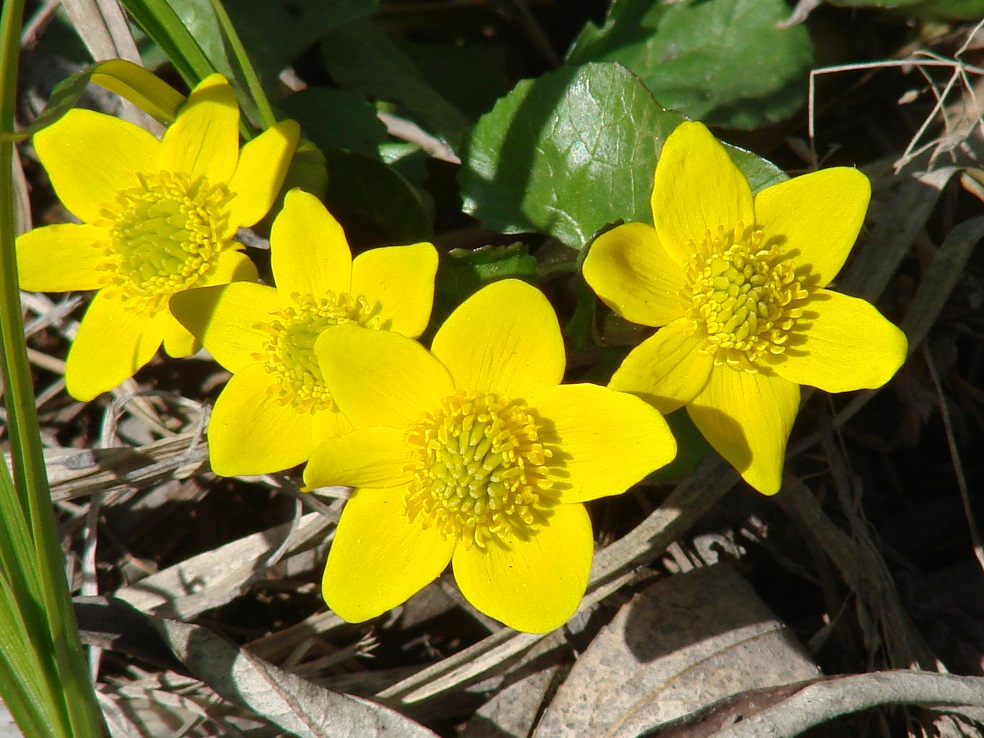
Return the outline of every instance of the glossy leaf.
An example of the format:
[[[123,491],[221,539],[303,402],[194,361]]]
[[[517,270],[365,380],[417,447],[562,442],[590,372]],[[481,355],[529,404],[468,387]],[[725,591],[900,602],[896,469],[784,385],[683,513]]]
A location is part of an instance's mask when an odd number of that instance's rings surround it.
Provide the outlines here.
[[[655,165],[663,141],[684,117],[661,108],[638,77],[617,64],[590,64],[577,68],[565,68],[519,84],[476,124],[467,145],[460,179],[465,209],[489,228],[507,233],[543,232],[576,249],[582,249],[599,229],[618,220],[652,222],[650,202]],[[786,178],[778,168],[753,154],[731,148],[736,163],[745,173],[755,190]]]
[[[431,87],[416,66],[384,32],[369,21],[349,24],[330,33],[325,39],[323,46],[325,59],[332,78],[342,87],[365,96],[399,105],[423,127],[456,150],[469,122],[459,110]]]
[[[359,246],[406,244],[427,240],[431,237],[431,220],[416,190],[389,166],[369,156],[357,152],[333,149],[325,152],[328,175],[328,184],[325,203],[329,210],[341,223],[351,244]]]
[[[377,155],[380,144],[388,140],[385,125],[377,118],[374,107],[363,98],[347,91],[320,87],[312,87],[287,97],[277,105],[291,118],[299,122],[306,137],[322,149],[348,149],[373,156]]]
[[[778,26],[791,15],[789,6],[782,0],[708,0],[657,4],[648,0],[623,0],[613,3],[605,23],[600,28],[590,23],[575,41],[567,60],[572,65],[601,60],[619,62],[640,76],[662,105],[709,124],[748,129],[760,127],[789,117],[805,102],[806,78],[812,62],[812,44],[804,25]]]

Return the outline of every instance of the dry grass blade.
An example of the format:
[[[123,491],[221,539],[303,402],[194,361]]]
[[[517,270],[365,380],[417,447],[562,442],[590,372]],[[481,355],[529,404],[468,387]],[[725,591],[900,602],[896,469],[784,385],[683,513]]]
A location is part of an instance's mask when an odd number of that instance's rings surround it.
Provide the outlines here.
[[[536,738],[631,738],[692,714],[718,700],[749,690],[796,683],[819,678],[819,670],[783,623],[778,620],[732,567],[719,565],[658,581],[628,603],[580,656],[537,727]]]
[[[713,734],[717,738],[792,738],[815,726],[841,716],[883,705],[921,705],[932,708],[951,707],[955,713],[965,706],[984,707],[984,678],[909,671],[887,671],[833,678],[808,685],[782,701],[756,714],[746,716],[738,723]]]
[[[199,442],[199,433],[184,433],[136,448],[76,449],[45,449],[45,460],[51,488],[53,502],[60,502],[100,492],[117,492],[125,490],[143,489],[166,481],[185,479],[203,470],[208,458],[207,448]]]
[[[382,736],[399,736],[403,738],[436,738],[434,733],[394,711],[363,699],[328,691],[274,666],[238,648],[203,628],[161,618],[156,624],[173,651],[195,677],[202,680],[223,697],[274,723],[289,734],[301,738],[376,738]]]
[[[230,601],[271,564],[270,557],[272,552],[292,553],[321,542],[336,522],[318,513],[309,513],[296,522],[286,523],[240,539],[193,557],[116,592],[115,596],[143,611],[171,617],[188,618]]]
[[[787,485],[776,501],[805,534],[815,539],[840,572],[841,576],[856,595],[861,609],[862,622],[875,619],[881,622],[888,659],[893,666],[903,667],[917,663],[926,668],[934,668],[937,662],[899,601],[893,581],[880,554],[863,529],[856,527],[852,528],[853,537],[840,529],[832,522],[809,489],[799,482]],[[878,640],[877,632],[866,633],[870,641]],[[875,649],[878,645],[869,641],[869,647]]]

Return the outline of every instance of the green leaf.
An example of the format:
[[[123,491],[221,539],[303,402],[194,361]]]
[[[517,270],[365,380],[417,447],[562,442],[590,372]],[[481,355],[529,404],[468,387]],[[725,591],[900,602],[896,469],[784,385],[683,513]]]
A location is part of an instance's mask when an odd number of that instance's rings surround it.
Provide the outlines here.
[[[339,27],[370,15],[378,4],[378,0],[347,0],[343,2],[320,0],[292,0],[285,2],[278,0],[224,0],[224,5],[246,47],[254,57],[257,66],[268,80],[273,79],[285,68],[291,65],[303,51],[317,44],[326,34]],[[201,0],[191,0],[193,4],[199,4]]]
[[[442,258],[436,281],[434,307],[431,320],[431,326],[440,325],[455,308],[484,285],[506,278],[517,278],[537,285],[537,262],[524,243],[514,243],[507,246],[486,246],[475,249],[454,249]]]
[[[405,244],[428,240],[431,236],[431,220],[416,190],[389,166],[367,155],[352,151],[329,150],[325,152],[328,182],[325,204],[342,225],[350,242],[357,246],[374,246],[388,244]]]
[[[828,0],[832,5],[849,7],[866,8],[879,8],[889,10],[896,10],[905,15],[933,19],[978,21],[984,14],[984,0]]]
[[[324,39],[323,52],[331,76],[340,86],[367,97],[399,105],[426,129],[443,140],[454,150],[458,150],[460,142],[469,122],[459,110],[431,87],[412,61],[379,28],[368,20],[347,25],[332,32]]]
[[[652,222],[650,200],[655,164],[665,139],[683,119],[681,115],[663,110],[639,78],[617,64],[590,64],[574,69],[566,67],[533,80],[522,81],[476,125],[467,144],[460,180],[465,209],[487,227],[505,233],[544,232],[576,249],[582,249],[600,228],[621,220]],[[729,146],[732,157],[756,190],[787,178],[777,167],[753,154]]]
[[[412,62],[422,76],[434,90],[472,120],[489,111],[497,99],[508,91],[505,50],[499,46],[459,45],[414,42],[406,39],[399,39],[394,43]]]
[[[363,98],[347,91],[320,87],[313,87],[294,94],[279,102],[278,106],[289,116],[301,124],[304,136],[323,149],[348,149],[370,155],[377,155],[379,146],[388,139],[385,125],[377,118],[375,108]]]
[[[475,125],[466,147],[460,179],[465,209],[488,227],[505,233],[536,232],[548,233],[572,248],[581,249],[600,228],[619,219],[652,221],[649,203],[655,161],[664,139],[683,118],[660,108],[639,78],[616,64],[590,64],[577,68],[563,68],[536,79],[522,81]]]
[[[650,0],[616,0],[602,28],[589,23],[576,40],[567,57],[570,65],[601,60],[619,62],[639,75],[663,106],[711,124],[746,129],[761,127],[791,116],[803,103],[813,54],[808,32],[802,24],[785,28],[777,26],[792,12],[784,0],[694,0],[672,3],[655,3]]]
[[[214,71],[218,71],[194,35],[188,29],[182,19],[167,0],[121,0],[121,3],[128,13],[150,38],[163,50],[187,85],[191,87]],[[174,4],[180,6],[181,0],[171,0]],[[211,8],[207,6],[206,12],[211,15]]]

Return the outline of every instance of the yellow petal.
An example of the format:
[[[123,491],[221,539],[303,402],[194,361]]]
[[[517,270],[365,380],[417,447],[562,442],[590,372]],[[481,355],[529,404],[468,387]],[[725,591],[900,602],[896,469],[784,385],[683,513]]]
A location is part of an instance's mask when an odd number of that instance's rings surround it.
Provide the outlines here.
[[[241,251],[229,249],[218,254],[211,269],[199,278],[195,284],[196,287],[202,287],[222,285],[237,281],[256,282],[258,278],[258,272],[253,262]]]
[[[209,424],[208,434],[210,462],[214,473],[223,476],[254,475],[271,473],[290,468],[307,460],[313,451],[310,413],[297,411],[291,404],[280,404],[275,388],[277,380],[274,375],[267,372],[263,365],[257,363],[243,368],[234,374],[216,400]]]
[[[878,310],[865,300],[826,290],[818,290],[804,308],[804,320],[808,327],[797,337],[801,340],[791,344],[783,356],[785,360],[774,365],[775,372],[788,381],[819,388],[827,392],[839,392],[880,387],[891,379],[906,359],[908,346],[905,334],[880,314]]]
[[[197,352],[202,346],[199,340],[178,321],[172,318],[165,323],[165,331],[163,339],[164,349],[168,356],[175,358],[184,358]]]
[[[281,189],[296,146],[300,131],[298,124],[290,120],[277,123],[243,146],[234,175],[228,185],[233,197],[228,206],[230,213],[229,224],[231,228],[253,225],[263,218],[270,209]]]
[[[117,192],[139,186],[138,173],[156,172],[161,144],[154,136],[140,127],[111,116],[80,109],[72,109],[58,122],[36,134],[33,140],[36,151],[50,178],[55,192],[67,209],[84,222],[91,223],[100,219],[102,206],[115,202]]]
[[[713,366],[713,358],[699,349],[700,341],[691,334],[693,322],[688,319],[680,319],[660,329],[651,337],[632,350],[614,374],[609,384],[610,389],[639,395],[663,413],[667,414],[681,407],[695,397],[705,387]]]
[[[270,322],[282,305],[275,288],[248,282],[237,282],[228,285],[183,291],[172,296],[169,303],[171,312],[177,320],[202,341],[203,345],[222,366],[233,373],[257,362],[253,355],[261,351],[271,334],[262,329],[262,325]]]
[[[337,295],[349,291],[351,283],[352,260],[349,246],[341,226],[316,197],[299,189],[293,189],[286,196],[283,208],[273,223],[271,234],[271,263],[278,291],[285,299],[294,293],[319,297],[330,291]]]
[[[675,458],[677,446],[663,415],[638,397],[590,384],[557,385],[540,391],[529,397],[529,402],[543,419],[549,430],[541,437],[545,442],[558,444],[564,464],[565,483],[560,500],[564,503],[576,503],[622,493],[649,474],[667,464]]]
[[[379,303],[380,309],[378,316],[382,328],[416,339],[426,328],[430,318],[433,303],[435,278],[438,265],[438,253],[431,243],[421,243],[412,245],[371,249],[356,257],[352,266],[352,295],[364,295],[371,304]]]
[[[179,111],[176,121],[165,132],[159,165],[161,170],[186,173],[193,178],[205,176],[211,185],[228,183],[236,169],[239,152],[239,109],[233,89],[221,74],[213,74],[200,81]]]
[[[575,612],[586,589],[593,555],[593,537],[590,519],[584,506],[579,504],[560,504],[553,508],[548,522],[526,540],[514,538],[507,547],[490,543],[486,548],[458,546],[454,551],[453,568],[456,580],[463,595],[479,610],[514,629],[534,633],[543,633],[563,625]]]
[[[362,328],[352,324],[343,324],[324,329],[314,346],[325,382],[339,408],[356,428],[379,426],[405,428],[423,413],[436,409],[442,399],[454,393],[454,383],[444,366],[416,341],[389,331],[378,331]]]
[[[109,391],[133,375],[153,358],[161,344],[169,315],[164,311],[151,316],[134,311],[130,305],[117,298],[108,297],[105,290],[96,293],[80,324],[78,332],[67,357],[65,375],[67,389],[70,395],[82,401],[88,401],[105,391]]]
[[[404,429],[377,426],[360,429],[325,441],[316,448],[304,472],[305,485],[311,488],[336,485],[384,488],[405,484],[410,481],[410,475],[403,470],[409,460],[409,452],[404,437]]]
[[[679,294],[684,282],[684,271],[662,247],[652,226],[639,223],[629,223],[602,234],[592,244],[582,267],[584,278],[602,301],[623,318],[634,323],[655,327],[665,325],[680,317],[686,308]]]
[[[315,448],[327,439],[334,438],[352,432],[354,428],[351,422],[333,405],[329,410],[314,410],[312,414],[312,421],[313,443]]]
[[[693,252],[693,244],[701,242],[707,231],[716,236],[719,226],[728,234],[740,222],[748,229],[754,222],[752,194],[747,180],[730,158],[726,150],[700,122],[683,122],[666,139],[656,167],[652,200],[655,228],[661,244],[678,263],[685,263]]]
[[[327,604],[342,618],[350,622],[363,622],[401,604],[436,579],[449,563],[455,545],[452,537],[445,540],[434,526],[424,529],[419,523],[413,523],[405,516],[405,488],[374,489],[364,488],[356,491],[343,510],[329,554],[322,585],[322,593]]]
[[[754,204],[757,224],[763,231],[765,246],[778,242],[787,252],[791,252],[797,265],[806,265],[819,279],[818,287],[825,287],[839,272],[854,245],[864,220],[871,193],[869,180],[864,174],[854,168],[836,167],[811,173],[771,186],[756,194]]]
[[[712,446],[739,471],[746,482],[763,494],[773,495],[780,490],[786,444],[799,407],[800,387],[777,376],[768,376],[762,373],[751,373],[723,366],[715,368],[703,392],[687,406],[688,412],[697,427]]]
[[[432,352],[449,370],[458,388],[483,393],[493,392],[511,398],[522,398],[539,389],[559,384],[563,377],[566,359],[564,346],[556,314],[544,295],[537,289],[513,278],[486,286],[463,302],[447,319],[432,341]]]
[[[109,274],[106,270],[109,260],[105,253],[110,238],[106,229],[86,224],[58,224],[36,228],[18,237],[16,241],[16,252],[20,289],[35,291],[58,292],[98,289]]]

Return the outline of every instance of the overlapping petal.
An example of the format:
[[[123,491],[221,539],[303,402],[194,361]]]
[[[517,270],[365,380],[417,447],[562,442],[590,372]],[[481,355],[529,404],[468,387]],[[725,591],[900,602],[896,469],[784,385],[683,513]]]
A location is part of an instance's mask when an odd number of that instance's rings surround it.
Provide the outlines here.
[[[453,394],[455,386],[446,368],[416,341],[393,332],[371,330],[351,324],[343,324],[325,329],[316,341],[315,350],[325,382],[339,408],[357,428],[380,426],[405,428],[423,413],[435,409],[443,398]]]
[[[868,178],[856,169],[837,167],[806,174],[769,187],[756,194],[754,203],[757,226],[762,228],[765,246],[777,241],[786,252],[791,252],[797,265],[808,268],[809,273],[816,281],[815,287],[825,287],[839,272],[854,245],[864,220],[870,198],[870,184]]]
[[[190,332],[178,321],[172,317],[170,320],[165,321],[163,340],[164,349],[168,356],[175,358],[182,358],[192,355],[202,347],[198,338]]]
[[[33,139],[35,149],[49,176],[56,194],[68,210],[85,223],[94,223],[102,217],[102,208],[107,204],[115,202],[117,193],[139,185],[137,173],[156,172],[161,144],[153,135],[138,126],[104,114],[82,109],[72,109],[58,122],[38,132]]]
[[[684,270],[661,246],[653,227],[640,223],[629,223],[617,227],[599,236],[591,246],[582,268],[585,279],[599,297],[620,316],[634,323],[655,327],[665,325],[678,317],[685,308],[680,293],[684,283]]]
[[[579,504],[561,504],[551,508],[549,521],[526,539],[513,538],[507,547],[492,542],[484,549],[460,545],[455,549],[452,563],[456,581],[465,597],[481,611],[515,629],[535,633],[543,633],[560,626],[574,614],[587,586],[594,546],[590,519],[584,506]]]
[[[405,488],[398,487],[385,489],[362,488],[356,491],[343,510],[333,542],[323,578],[322,591],[325,601],[339,616],[350,622],[362,622],[378,615],[404,602],[438,577],[450,561],[456,542],[451,538],[444,538],[435,526],[426,528],[409,520],[405,514]]]
[[[228,188],[233,197],[228,204],[230,233],[226,236],[231,237],[239,226],[252,226],[265,216],[273,204],[282,186],[299,138],[300,128],[296,122],[288,120],[277,123],[244,145],[240,152],[235,172],[229,181]]]
[[[668,464],[676,456],[677,444],[663,416],[651,406],[637,397],[592,384],[560,385],[537,392],[529,398],[530,405],[536,409],[548,429],[542,438],[560,448],[565,483],[560,499],[561,503],[577,503],[622,493],[650,473]],[[618,463],[612,463],[612,449],[618,449]]]
[[[730,463],[735,467],[746,481],[760,492],[769,495],[775,494],[781,487],[783,463],[787,441],[799,407],[800,387],[777,376],[735,370],[728,367],[715,367],[705,388],[686,408],[694,423],[711,445]]]
[[[380,327],[413,338],[418,337],[427,326],[433,305],[435,280],[438,264],[438,253],[430,242],[411,245],[370,249],[359,256],[353,261],[351,290],[352,294],[365,296],[371,304],[378,304]]]
[[[703,240],[707,231],[716,234],[719,227],[726,233],[732,231],[738,222],[749,228],[755,220],[751,189],[745,177],[733,162],[724,148],[701,123],[685,122],[680,124],[665,141],[655,173],[652,206],[655,229],[662,246],[677,263],[683,264],[690,259],[694,246]]]
[[[19,236],[16,242],[16,253],[20,288],[26,290],[60,292],[78,290],[98,289],[108,274],[104,267],[106,260],[105,251],[110,234],[101,227],[85,224],[57,224],[37,228]]]
[[[316,448],[304,472],[305,485],[310,488],[338,485],[361,487],[388,488],[408,483],[410,479],[405,469],[409,459],[409,452],[404,437],[404,429],[381,426],[374,426],[356,430],[325,441]]]
[[[810,299],[805,307],[804,320],[809,324],[799,337],[801,341],[783,353],[783,362],[773,365],[777,374],[790,382],[816,387],[828,392],[840,392],[881,387],[894,375],[905,361],[909,344],[904,333],[881,315],[877,309],[865,300],[825,290],[819,290]]]
[[[278,395],[279,385],[276,376],[267,372],[262,364],[257,363],[245,367],[233,375],[216,401],[210,420],[208,433],[210,462],[215,473],[224,476],[263,474],[292,467],[307,460],[313,451],[311,420],[310,414],[299,412],[289,403],[280,402]]]
[[[82,320],[66,361],[66,386],[72,396],[83,401],[87,401],[127,380],[149,362],[161,345],[169,316],[165,311],[151,316],[135,310],[132,305],[101,291],[95,295]]]
[[[354,428],[350,420],[333,405],[331,409],[322,409],[312,414],[312,426],[313,440],[315,448],[321,443],[330,438],[334,438],[352,432]]]
[[[350,290],[352,263],[351,253],[342,227],[315,196],[298,189],[293,189],[286,196],[283,209],[274,222],[271,232],[271,263],[278,290],[285,299],[294,293],[319,297],[330,291],[337,295]]]
[[[517,280],[505,280],[487,286],[466,300],[451,314],[435,336],[431,351],[449,370],[458,388],[480,393],[495,393],[508,397],[525,397],[539,389],[559,384],[563,376],[566,360],[564,345],[555,312],[541,291]]]
[[[699,394],[705,386],[713,368],[713,357],[700,349],[701,345],[700,339],[692,334],[692,323],[687,319],[679,319],[660,329],[652,336],[633,349],[613,375],[608,387],[616,390],[636,394],[644,398],[661,412],[667,414],[680,408]]]
[[[195,335],[200,337],[205,347],[222,366],[232,372],[237,372],[256,361],[254,355],[262,349],[270,334],[261,328],[283,306],[275,288],[248,282],[236,282],[227,285],[191,290],[175,294],[170,301],[170,309],[175,318]]]
[[[162,143],[159,166],[162,170],[186,173],[193,179],[205,176],[210,184],[227,183],[235,172],[239,155],[239,107],[232,87],[221,74],[212,74],[201,81],[192,91],[178,113],[177,119],[166,131]]]

